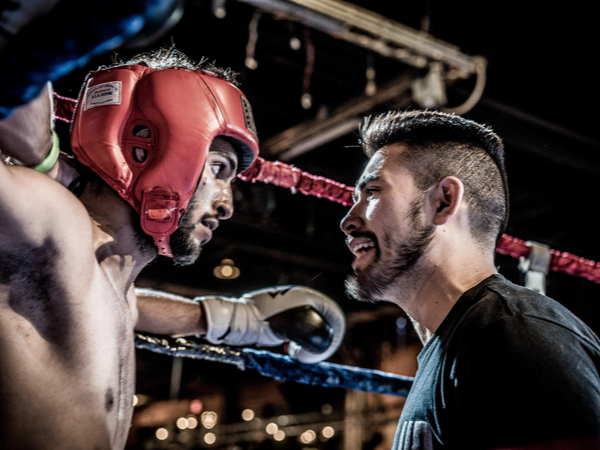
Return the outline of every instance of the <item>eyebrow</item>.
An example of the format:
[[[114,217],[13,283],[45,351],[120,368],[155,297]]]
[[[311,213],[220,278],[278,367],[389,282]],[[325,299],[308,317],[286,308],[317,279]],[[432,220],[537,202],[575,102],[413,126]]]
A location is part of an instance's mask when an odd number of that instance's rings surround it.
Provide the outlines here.
[[[362,177],[358,182],[352,194],[354,202],[358,201],[357,196],[357,192],[359,192],[363,190],[368,183],[379,180],[380,176],[376,173],[372,173],[365,177]]]

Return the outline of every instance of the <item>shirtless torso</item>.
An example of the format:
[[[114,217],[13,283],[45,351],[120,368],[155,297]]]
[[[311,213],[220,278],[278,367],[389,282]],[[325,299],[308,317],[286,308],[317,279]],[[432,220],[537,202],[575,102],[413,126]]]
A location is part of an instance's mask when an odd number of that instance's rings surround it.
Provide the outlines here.
[[[83,109],[102,113],[94,119],[74,119],[73,128],[80,131],[85,123],[86,150],[73,145],[74,154],[91,167],[92,172],[63,153],[57,161],[47,155],[56,155],[51,125],[53,98],[49,87],[37,97],[0,122],[0,152],[11,159],[0,166],[0,448],[14,450],[123,450],[127,440],[133,408],[134,380],[134,330],[174,336],[206,334],[206,319],[198,302],[170,295],[136,297],[134,282],[141,270],[160,253],[181,265],[193,263],[221,221],[229,218],[234,211],[231,184],[239,171],[251,164],[259,148],[250,126],[253,122],[238,90],[225,80],[201,71],[174,68],[164,72],[148,68],[146,63],[104,72],[111,75],[108,84],[120,92],[136,92],[128,81],[131,73],[150,77],[139,82],[148,111],[156,112],[155,121],[165,127],[158,131],[155,123],[139,119],[127,135],[113,138],[122,143],[131,164],[143,165],[148,185],[139,188],[146,198],[122,197],[111,178],[104,180],[102,167],[121,167],[118,162],[105,163],[107,137],[100,134],[114,132],[114,110],[100,108],[92,94],[79,102]],[[154,63],[188,58],[172,49],[156,52]],[[115,96],[104,108],[118,108],[123,97]],[[223,95],[224,103],[218,105],[209,85]],[[98,168],[88,160],[90,155],[103,161]],[[181,114],[182,99],[187,99],[187,114]],[[78,184],[77,196],[67,188]],[[174,96],[164,87],[177,88]],[[136,141],[134,148],[127,147],[129,140]],[[108,123],[96,121],[101,115]],[[142,213],[140,205],[149,202]]]
[[[100,178],[92,179],[76,197],[67,187],[81,176],[71,158],[61,154],[59,161],[45,174],[23,167],[0,163],[0,361],[0,448],[14,450],[120,450],[125,447],[133,409],[134,379],[134,330],[171,335],[197,335],[206,333],[206,324],[198,302],[171,296],[136,299],[134,281],[139,273],[157,254],[156,246],[139,229],[140,215]],[[219,221],[230,217],[232,210],[231,182],[236,176],[237,156],[231,144],[219,138],[214,138],[203,171],[184,221],[186,245],[198,249],[209,240]],[[47,156],[51,143],[49,95],[46,91],[36,100],[20,108],[10,117],[0,122],[0,150],[30,167]]]
[[[3,225],[0,229],[0,377],[0,440],[11,449],[46,449],[91,448],[104,449],[124,447],[131,419],[134,381],[134,349],[132,335],[135,322],[135,299],[132,283],[125,287],[123,278],[115,278],[111,267],[116,256],[103,254],[102,246],[110,240],[106,228],[92,219],[81,202],[66,189],[44,175],[19,167],[8,167],[0,164],[1,211]]]

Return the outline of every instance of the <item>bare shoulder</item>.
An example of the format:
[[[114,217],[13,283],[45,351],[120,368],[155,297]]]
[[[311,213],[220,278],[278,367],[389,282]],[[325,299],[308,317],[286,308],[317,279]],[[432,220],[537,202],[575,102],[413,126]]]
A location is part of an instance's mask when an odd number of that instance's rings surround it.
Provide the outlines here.
[[[41,251],[45,248],[63,249],[69,252],[79,253],[83,248],[92,249],[92,229],[89,215],[85,207],[71,192],[49,177],[27,168],[0,164],[0,214],[3,218],[0,224],[0,253],[25,251],[29,248]]]

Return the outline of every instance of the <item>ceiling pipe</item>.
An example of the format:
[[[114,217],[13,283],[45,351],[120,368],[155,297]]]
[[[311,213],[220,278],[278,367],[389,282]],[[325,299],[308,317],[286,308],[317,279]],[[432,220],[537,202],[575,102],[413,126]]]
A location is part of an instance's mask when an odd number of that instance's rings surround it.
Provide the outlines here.
[[[381,105],[395,101],[400,103],[395,107],[404,107],[409,103],[412,80],[412,74],[406,73],[377,89],[377,94],[372,96],[364,95],[350,100],[339,107],[326,119],[317,118],[306,121],[290,128],[261,143],[261,154],[268,158],[276,158],[282,161],[288,161],[293,158],[325,144],[345,134],[356,130],[364,117]],[[400,100],[405,93],[406,101]]]
[[[451,68],[454,77],[466,78],[477,72],[477,64],[472,57],[461,52],[457,47],[435,38],[426,32],[418,31],[368,10],[339,0],[237,0],[251,5],[259,9],[290,20],[295,20],[333,36],[337,39],[342,39],[387,57],[395,59],[419,68],[427,67],[431,61],[441,61]]]
[[[332,36],[417,68],[437,67],[447,81],[477,75],[476,87],[466,102],[456,108],[445,108],[449,112],[463,114],[471,109],[480,99],[485,85],[486,59],[480,56],[468,56],[457,48],[422,31],[418,31],[368,10],[339,0],[237,0],[255,7],[260,11],[266,12],[291,21],[297,21]],[[363,117],[379,106],[390,103],[401,95],[413,91],[414,73],[409,71],[383,88],[379,88],[376,94],[352,99],[340,107],[327,119],[318,118],[307,121],[282,132],[261,144],[261,152],[268,157],[276,157],[282,161],[287,161],[321,146],[357,129]]]

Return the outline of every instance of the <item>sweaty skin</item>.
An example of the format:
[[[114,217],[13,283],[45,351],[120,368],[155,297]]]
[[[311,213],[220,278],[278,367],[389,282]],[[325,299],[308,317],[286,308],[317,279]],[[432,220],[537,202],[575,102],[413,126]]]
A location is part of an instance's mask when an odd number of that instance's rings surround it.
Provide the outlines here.
[[[123,448],[131,418],[134,380],[132,329],[134,322],[134,299],[127,302],[122,289],[95,256],[101,242],[109,242],[98,223],[89,217],[81,202],[56,182],[25,168],[8,168],[2,164],[0,168],[1,214],[7,219],[0,232],[0,353],[3,362],[0,369],[0,442],[10,449],[33,448],[45,449],[64,448],[66,442],[73,448],[85,448],[92,443],[98,449]]]
[[[111,188],[87,189],[79,199],[65,188],[77,174],[61,160],[46,176],[25,167],[0,165],[0,336],[0,447],[13,450],[124,449],[132,415],[134,387],[134,329],[160,333],[169,322],[173,334],[202,334],[204,330],[199,305],[184,301],[137,305],[133,283],[142,268],[157,255],[154,247],[141,245],[136,233],[139,216]],[[209,240],[219,220],[228,218],[232,212],[230,182],[235,176],[236,154],[230,144],[218,139],[207,160],[189,215],[189,244],[198,248]],[[47,133],[41,133],[38,161],[33,150],[17,139],[0,141],[4,153],[17,157],[21,149],[33,165],[47,154]],[[0,137],[4,131],[11,123],[0,123]],[[180,320],[175,327],[173,318]]]

